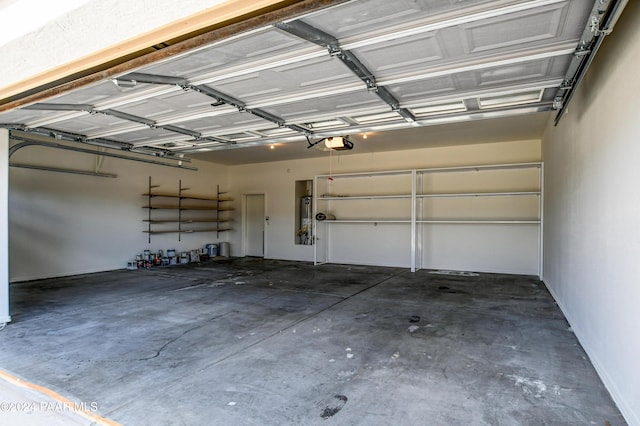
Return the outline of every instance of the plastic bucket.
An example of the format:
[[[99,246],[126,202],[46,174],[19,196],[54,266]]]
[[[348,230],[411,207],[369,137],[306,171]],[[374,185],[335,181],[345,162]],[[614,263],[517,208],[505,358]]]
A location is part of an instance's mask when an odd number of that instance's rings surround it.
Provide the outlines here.
[[[210,257],[216,257],[218,254],[218,245],[216,244],[209,244],[206,246],[207,250],[207,255]]]
[[[229,257],[230,255],[230,247],[228,242],[221,242],[220,244],[219,242],[220,256],[226,257]]]

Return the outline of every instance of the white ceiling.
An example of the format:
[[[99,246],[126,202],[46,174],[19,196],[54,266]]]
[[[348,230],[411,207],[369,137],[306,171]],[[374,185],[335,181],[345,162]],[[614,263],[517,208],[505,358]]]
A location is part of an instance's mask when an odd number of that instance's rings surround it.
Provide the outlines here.
[[[351,135],[357,152],[452,144],[539,138],[577,50],[594,4],[593,0],[354,0],[218,42],[141,68],[112,80],[106,80],[18,109],[0,113],[0,122],[18,129],[37,129],[64,134],[84,143],[104,144],[127,149],[154,148],[229,164],[296,158],[313,155],[305,146],[326,136]],[[372,136],[363,142],[358,135],[367,132]],[[264,145],[279,144],[272,151]]]

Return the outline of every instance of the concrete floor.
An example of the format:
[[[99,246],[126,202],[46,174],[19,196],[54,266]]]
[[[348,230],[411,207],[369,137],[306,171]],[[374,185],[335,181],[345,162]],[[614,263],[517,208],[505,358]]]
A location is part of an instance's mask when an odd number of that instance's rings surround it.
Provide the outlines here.
[[[532,277],[486,274],[473,277],[442,275],[424,271],[411,273],[405,269],[338,265],[313,266],[305,263],[244,258],[216,260],[200,264],[134,271],[119,271],[17,284],[11,287],[13,322],[0,332],[0,369],[47,388],[75,402],[94,405],[95,413],[125,425],[531,425],[624,425],[624,421],[562,315],[541,282]],[[25,413],[21,425],[37,416]],[[100,424],[89,419],[84,424]]]

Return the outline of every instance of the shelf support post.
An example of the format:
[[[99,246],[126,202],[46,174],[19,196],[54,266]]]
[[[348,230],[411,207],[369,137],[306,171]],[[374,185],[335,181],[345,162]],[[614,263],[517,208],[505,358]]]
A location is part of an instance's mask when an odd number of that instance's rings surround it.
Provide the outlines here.
[[[181,214],[182,210],[181,206],[182,202],[182,187],[181,180],[179,180],[179,189],[178,196],[179,194],[178,201],[178,240],[180,243],[181,239],[181,233],[182,225]]]
[[[152,187],[152,180],[151,176],[149,176],[148,183],[148,205],[147,203],[148,209],[148,244],[152,243],[151,242],[151,223],[152,213],[151,215],[152,197],[151,193]]]
[[[216,188],[216,240],[219,240],[220,228],[220,186],[221,185],[217,184]]]
[[[541,161],[539,171],[539,201],[538,205],[539,209],[539,215],[538,217],[540,222],[539,229],[539,273],[539,279],[543,281],[544,265],[544,199],[544,164]]]

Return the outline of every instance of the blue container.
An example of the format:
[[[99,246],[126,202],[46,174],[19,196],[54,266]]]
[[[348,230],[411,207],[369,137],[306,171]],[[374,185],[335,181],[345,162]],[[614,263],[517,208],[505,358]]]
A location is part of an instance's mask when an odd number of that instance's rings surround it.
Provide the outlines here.
[[[209,244],[205,247],[207,248],[207,253],[209,257],[215,257],[218,255],[217,252],[218,248],[217,244]]]

